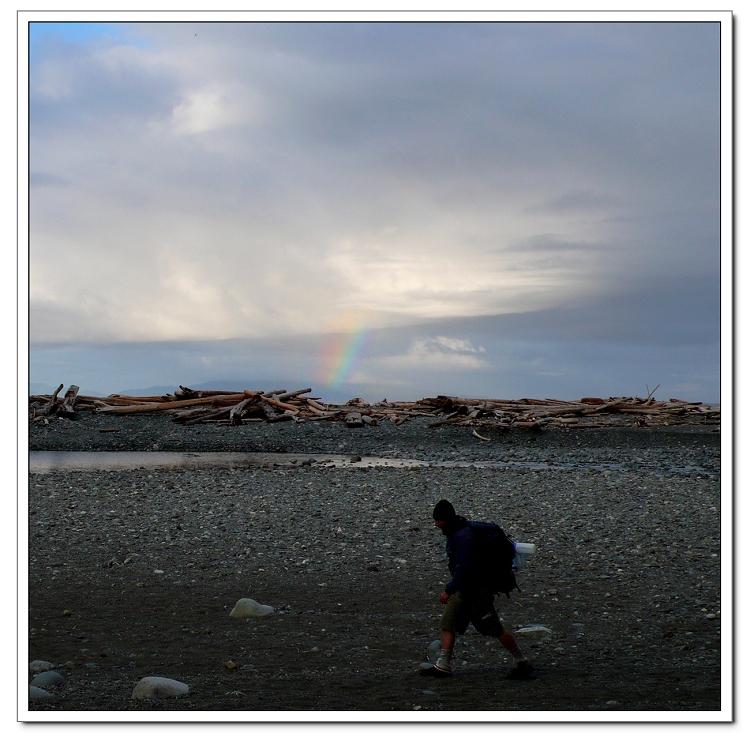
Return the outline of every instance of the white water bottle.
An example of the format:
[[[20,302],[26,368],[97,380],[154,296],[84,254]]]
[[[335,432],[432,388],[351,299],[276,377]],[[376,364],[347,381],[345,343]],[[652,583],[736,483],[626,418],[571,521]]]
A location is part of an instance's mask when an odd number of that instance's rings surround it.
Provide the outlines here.
[[[536,548],[535,544],[529,543],[513,543],[515,551],[515,554],[513,560],[513,567],[515,571],[520,571],[530,556],[535,552]]]

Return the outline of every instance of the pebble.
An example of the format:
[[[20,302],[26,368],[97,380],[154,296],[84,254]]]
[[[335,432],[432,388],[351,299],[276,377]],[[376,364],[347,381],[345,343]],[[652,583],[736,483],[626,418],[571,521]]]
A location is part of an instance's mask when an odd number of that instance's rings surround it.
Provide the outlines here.
[[[31,673],[37,674],[43,672],[48,671],[53,669],[55,665],[50,662],[41,660],[35,660],[30,663],[29,667]]]
[[[54,696],[49,692],[39,687],[33,685],[29,685],[29,698],[33,699],[52,698]]]
[[[36,675],[32,680],[30,684],[45,689],[52,687],[64,685],[66,681],[62,675],[54,671],[46,671]]]
[[[144,677],[138,682],[133,691],[132,696],[133,699],[152,699],[176,697],[188,694],[189,690],[189,686],[183,683],[173,679],[162,677]]]
[[[230,613],[230,617],[239,618],[262,617],[272,614],[275,608],[267,605],[262,605],[253,599],[245,598],[238,600],[235,606]]]
[[[428,659],[434,664],[438,660],[441,647],[441,643],[440,639],[436,639],[429,644],[427,652]]]

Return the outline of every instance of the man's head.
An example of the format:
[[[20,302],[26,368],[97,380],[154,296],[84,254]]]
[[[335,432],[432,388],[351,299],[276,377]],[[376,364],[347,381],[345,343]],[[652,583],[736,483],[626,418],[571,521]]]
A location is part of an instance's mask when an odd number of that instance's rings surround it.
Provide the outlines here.
[[[442,498],[433,509],[433,519],[435,523],[435,527],[444,531],[451,521],[455,518],[456,514],[454,507],[450,502]]]

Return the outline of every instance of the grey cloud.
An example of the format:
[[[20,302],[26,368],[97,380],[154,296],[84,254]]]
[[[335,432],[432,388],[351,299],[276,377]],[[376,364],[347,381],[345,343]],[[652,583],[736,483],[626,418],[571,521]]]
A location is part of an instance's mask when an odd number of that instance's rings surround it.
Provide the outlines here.
[[[555,234],[542,234],[538,235],[533,235],[518,241],[511,242],[502,248],[502,252],[557,253],[575,251],[600,251],[606,247],[600,244],[596,244],[570,240]]]
[[[603,208],[614,207],[622,204],[621,200],[614,196],[595,192],[589,188],[585,190],[569,191],[542,204],[531,206],[526,210],[530,213],[548,211],[558,212],[599,210]]]
[[[117,53],[117,49],[129,49],[115,43],[107,50],[71,44],[59,44],[51,36],[38,51],[38,60],[34,64],[30,89],[30,122],[32,135],[48,135],[70,128],[84,128],[88,136],[94,133],[101,135],[130,128],[147,118],[167,115],[179,99],[176,88],[177,80],[164,68],[145,68],[136,63],[137,55],[132,53]]]
[[[69,185],[70,183],[69,179],[68,179],[56,174],[40,172],[29,172],[29,185],[31,188],[38,187],[63,187]]]
[[[720,282],[701,276],[685,278],[676,278],[669,286],[644,278],[638,289],[623,288],[596,300],[573,302],[548,310],[468,318],[449,318],[428,322],[421,326],[423,333],[476,334],[478,338],[497,337],[536,343],[572,338],[578,341],[673,348],[679,346],[710,346],[716,343],[720,332]]]

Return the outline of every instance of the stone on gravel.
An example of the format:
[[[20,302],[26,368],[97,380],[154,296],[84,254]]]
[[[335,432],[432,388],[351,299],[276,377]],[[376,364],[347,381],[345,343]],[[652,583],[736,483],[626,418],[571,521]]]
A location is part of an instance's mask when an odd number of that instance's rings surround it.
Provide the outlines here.
[[[364,425],[361,414],[354,412],[347,414],[345,418],[345,423],[347,427],[354,428],[363,427]]]
[[[230,616],[236,618],[263,617],[274,613],[274,608],[270,606],[260,604],[255,600],[247,598],[241,598],[236,604],[232,611],[230,612]]]
[[[188,694],[189,690],[189,686],[183,683],[173,679],[162,677],[145,677],[138,682],[133,691],[132,696],[133,699],[154,699],[176,697]]]
[[[29,667],[31,673],[37,674],[43,672],[53,669],[55,665],[50,662],[41,660],[35,660],[30,663]]]
[[[543,625],[537,624],[533,624],[517,629],[514,633],[528,637],[532,637],[539,640],[542,640],[552,635],[552,630]]]
[[[434,664],[438,660],[441,648],[441,642],[438,638],[429,644],[427,652],[428,659]]]
[[[38,699],[49,698],[53,697],[52,693],[39,687],[33,685],[29,685],[29,699]]]
[[[66,681],[62,675],[54,671],[46,671],[36,675],[30,683],[34,686],[45,689],[49,687],[52,687],[64,685]]]

